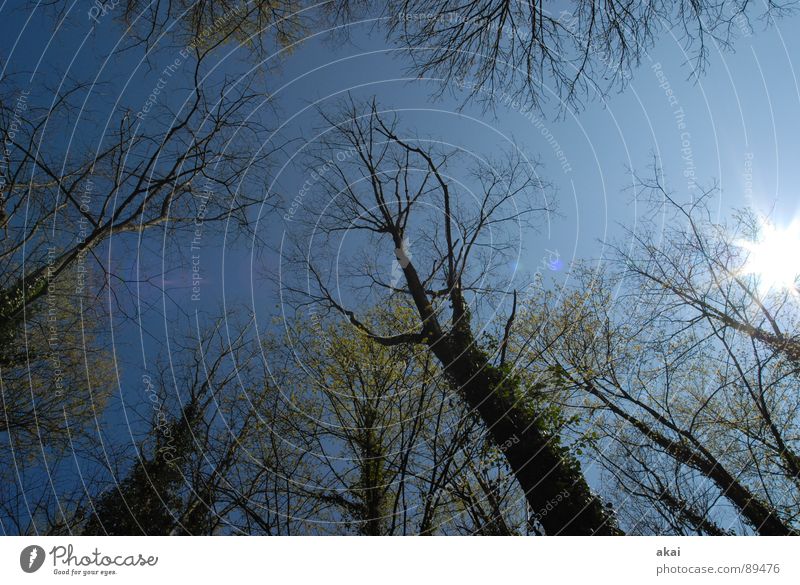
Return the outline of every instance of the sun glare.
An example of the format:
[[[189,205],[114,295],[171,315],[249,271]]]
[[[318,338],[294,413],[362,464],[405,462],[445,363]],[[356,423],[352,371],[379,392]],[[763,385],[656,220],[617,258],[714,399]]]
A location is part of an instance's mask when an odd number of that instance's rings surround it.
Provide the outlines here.
[[[779,228],[766,221],[762,223],[758,241],[741,241],[737,243],[748,252],[745,263],[741,270],[741,274],[752,275],[757,279],[759,290],[763,293],[780,290],[789,290],[798,293],[797,282],[800,275],[800,221],[795,221],[786,228]]]

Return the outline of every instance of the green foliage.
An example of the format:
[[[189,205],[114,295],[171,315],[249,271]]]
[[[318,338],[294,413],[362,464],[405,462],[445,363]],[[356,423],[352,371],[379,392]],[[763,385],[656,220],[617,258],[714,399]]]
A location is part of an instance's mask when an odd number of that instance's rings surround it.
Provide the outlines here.
[[[6,433],[17,458],[46,449],[58,451],[69,448],[70,441],[77,441],[95,417],[102,415],[112,388],[114,377],[108,352],[98,346],[94,309],[88,304],[81,315],[76,296],[72,294],[74,283],[73,277],[68,273],[49,282],[43,278],[37,286],[43,287],[44,294],[16,319],[6,320],[1,333],[3,341],[0,357],[3,416],[0,420],[0,432]]]

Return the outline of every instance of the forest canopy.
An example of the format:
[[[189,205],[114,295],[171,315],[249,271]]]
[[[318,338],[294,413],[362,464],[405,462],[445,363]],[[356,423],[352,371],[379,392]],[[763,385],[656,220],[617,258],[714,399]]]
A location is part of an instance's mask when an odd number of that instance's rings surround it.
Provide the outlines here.
[[[797,535],[800,526],[800,266],[786,254],[800,244],[800,223],[728,194],[737,178],[700,164],[707,143],[699,121],[689,132],[682,116],[697,120],[704,79],[743,39],[772,33],[794,4],[737,0],[519,2],[510,0],[274,1],[183,0],[163,3],[134,0],[86,8],[45,1],[6,9],[0,71],[0,525],[4,534],[83,535]],[[622,148],[598,116],[632,94],[646,110],[649,128]],[[750,192],[760,151],[748,143],[744,163]],[[624,118],[638,116],[631,108],[612,120],[620,134],[635,133]],[[599,229],[588,250],[577,232]]]

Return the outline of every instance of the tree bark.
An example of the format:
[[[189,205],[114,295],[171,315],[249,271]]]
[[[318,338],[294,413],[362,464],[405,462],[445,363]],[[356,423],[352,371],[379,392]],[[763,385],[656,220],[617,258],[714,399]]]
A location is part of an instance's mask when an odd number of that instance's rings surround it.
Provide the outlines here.
[[[561,445],[557,436],[549,436],[539,427],[538,414],[524,407],[519,401],[519,383],[501,369],[489,364],[486,356],[476,345],[470,334],[451,333],[430,345],[432,350],[442,362],[449,377],[472,409],[479,414],[495,443],[500,447],[524,493],[533,515],[532,519],[539,522],[547,535],[622,535],[610,510],[591,491],[581,471],[579,462]]]

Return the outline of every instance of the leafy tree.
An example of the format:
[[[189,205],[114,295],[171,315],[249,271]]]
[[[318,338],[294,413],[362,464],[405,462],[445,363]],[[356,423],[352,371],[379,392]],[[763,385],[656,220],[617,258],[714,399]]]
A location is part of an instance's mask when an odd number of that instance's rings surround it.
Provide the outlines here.
[[[308,320],[299,320],[291,329],[286,345],[294,359],[284,383],[294,391],[291,398],[304,422],[301,434],[307,449],[314,451],[319,460],[308,479],[302,481],[311,495],[335,509],[331,518],[352,526],[358,534],[408,534],[469,529],[469,520],[459,529],[454,523],[466,504],[471,512],[483,503],[472,494],[464,497],[480,454],[476,447],[485,441],[474,417],[452,400],[447,382],[430,354],[403,345],[387,346],[375,342],[347,324],[323,319],[318,313]],[[395,305],[370,311],[364,317],[371,326],[412,325],[414,316],[407,307]],[[502,522],[502,518],[482,518],[482,523]]]
[[[96,492],[86,505],[86,522],[82,528],[83,534],[139,534],[158,535],[181,534],[213,534],[219,531],[230,531],[240,519],[239,503],[251,487],[245,477],[247,463],[254,453],[253,445],[267,432],[262,416],[271,391],[258,364],[258,350],[249,337],[251,330],[247,324],[240,326],[235,337],[228,339],[224,327],[233,327],[234,323],[221,318],[196,339],[175,340],[176,360],[159,368],[157,379],[145,378],[149,410],[147,431],[128,466],[109,470],[111,477],[93,486]],[[259,466],[270,467],[271,461],[260,460]]]

